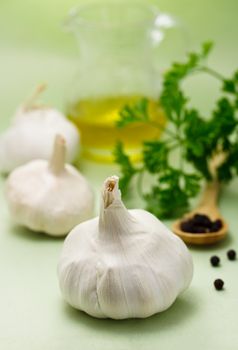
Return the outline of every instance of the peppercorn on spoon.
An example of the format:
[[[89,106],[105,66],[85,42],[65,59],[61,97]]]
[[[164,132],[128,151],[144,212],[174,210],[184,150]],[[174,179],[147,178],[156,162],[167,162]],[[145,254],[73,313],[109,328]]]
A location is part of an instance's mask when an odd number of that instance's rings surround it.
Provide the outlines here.
[[[221,215],[218,209],[217,204],[218,197],[220,189],[220,185],[218,181],[212,181],[207,183],[201,200],[199,204],[196,209],[187,214],[182,218],[174,222],[172,226],[172,231],[177,235],[185,242],[189,244],[200,245],[208,245],[213,244],[225,238],[227,234],[228,230],[228,224]],[[188,232],[182,231],[181,225],[185,220],[189,220],[197,214],[203,214],[208,216],[212,220],[221,220],[221,227],[218,231],[214,232],[198,233]]]

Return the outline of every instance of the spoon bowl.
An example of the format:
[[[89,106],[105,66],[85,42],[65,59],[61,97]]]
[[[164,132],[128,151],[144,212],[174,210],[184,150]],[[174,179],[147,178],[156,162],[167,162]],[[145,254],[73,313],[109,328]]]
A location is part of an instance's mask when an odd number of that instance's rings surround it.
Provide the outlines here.
[[[201,245],[208,245],[216,243],[224,239],[227,234],[228,230],[228,225],[221,216],[219,218],[222,222],[222,227],[219,231],[215,232],[207,233],[191,233],[182,231],[180,227],[182,220],[178,220],[174,223],[172,227],[172,231],[181,238],[184,242],[188,244]],[[187,216],[183,219],[188,219],[191,218]],[[197,212],[193,214],[201,214],[201,212]]]
[[[186,214],[183,218],[176,221],[174,223],[172,226],[172,231],[182,239],[185,243],[197,245],[208,245],[216,243],[221,240],[225,238],[228,232],[228,224],[220,214],[217,205],[217,200],[220,188],[219,183],[215,181],[207,184],[201,201],[198,207],[190,213]],[[208,216],[212,220],[221,220],[222,226],[218,231],[214,232],[202,233],[198,233],[186,232],[181,229],[181,223],[193,217],[196,214],[204,214]]]

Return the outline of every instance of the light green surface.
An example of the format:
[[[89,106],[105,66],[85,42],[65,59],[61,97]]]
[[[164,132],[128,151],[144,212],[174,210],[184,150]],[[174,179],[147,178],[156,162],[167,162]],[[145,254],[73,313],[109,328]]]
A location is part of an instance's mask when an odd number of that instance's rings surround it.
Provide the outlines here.
[[[145,320],[112,321],[94,319],[65,305],[59,293],[56,275],[56,265],[63,241],[35,234],[13,226],[9,218],[3,195],[4,179],[0,179],[0,325],[0,349],[7,350],[105,350],[109,349],[120,350],[168,350],[173,349],[214,350],[236,350],[238,346],[237,312],[238,308],[238,262],[231,262],[226,259],[226,249],[231,248],[238,249],[238,229],[237,225],[238,195],[238,180],[224,190],[221,202],[221,210],[230,225],[229,239],[219,245],[210,249],[191,248],[195,267],[194,278],[191,287],[168,311]],[[74,1],[70,0],[35,1],[31,0],[1,0],[0,5],[0,75],[0,130],[5,128],[17,104],[37,82],[48,80],[50,87],[45,98],[63,109],[67,92],[67,84],[76,62],[73,42],[59,31],[58,24],[66,11]],[[238,4],[236,0],[218,1],[193,1],[189,0],[173,1],[164,1],[159,2],[162,10],[171,11],[187,22],[193,46],[208,38],[214,39],[218,42],[210,61],[225,73],[229,73],[237,66],[238,60],[237,36],[238,32],[236,21]],[[204,111],[209,109],[211,99],[217,92],[215,82],[208,80],[205,83],[197,79],[187,84],[195,101]],[[117,171],[115,168],[84,162],[82,168],[97,192],[105,177]],[[213,289],[212,282],[217,276],[224,279],[226,287],[223,292],[217,292]],[[216,269],[209,266],[209,257],[216,252],[222,259],[222,266]],[[140,204],[133,198],[135,205]]]
[[[190,249],[194,260],[195,270],[194,277],[190,289],[184,293],[168,311],[145,320],[114,321],[110,320],[98,320],[70,308],[63,302],[58,289],[56,274],[56,265],[63,241],[41,235],[37,235],[26,230],[14,227],[10,221],[7,212],[6,207],[1,194],[0,251],[0,271],[1,281],[0,318],[2,323],[0,335],[0,343],[1,349],[8,350],[66,350],[105,350],[109,349],[122,350],[189,349],[198,350],[203,349],[236,350],[238,341],[237,326],[238,282],[237,278],[238,262],[229,262],[226,257],[226,250],[231,247],[238,249],[237,228],[237,214],[238,182],[226,189],[221,204],[222,211],[230,225],[230,231],[229,238],[219,246],[207,249],[196,248]],[[85,172],[97,188],[107,174],[111,173],[108,167],[102,171],[89,164],[85,168]],[[224,291],[220,292],[215,291],[212,285],[213,280],[219,277],[225,280],[226,287]],[[214,252],[222,258],[222,265],[218,268],[210,268],[209,259]],[[99,175],[96,183],[93,173],[99,170]]]

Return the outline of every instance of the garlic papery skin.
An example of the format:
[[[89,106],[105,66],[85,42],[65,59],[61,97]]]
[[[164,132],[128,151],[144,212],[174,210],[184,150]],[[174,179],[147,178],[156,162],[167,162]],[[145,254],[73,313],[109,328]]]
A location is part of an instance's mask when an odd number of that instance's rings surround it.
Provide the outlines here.
[[[127,210],[121,200],[121,196],[118,187],[118,178],[114,176],[106,180],[103,187],[101,211],[98,217],[80,224],[71,231],[65,240],[58,266],[58,275],[60,288],[65,299],[70,305],[95,317],[119,319],[132,318],[144,318],[165,310],[171,306],[179,294],[183,292],[190,284],[193,273],[193,265],[191,256],[187,248],[180,238],[175,235],[155,217],[147,211],[138,209]]]
[[[34,231],[44,232],[53,236],[64,236],[74,227],[81,222],[91,218],[93,214],[94,200],[92,190],[86,179],[72,166],[65,163],[65,156],[66,150],[65,141],[59,134],[55,139],[55,143],[53,153],[49,162],[45,160],[35,160],[14,170],[9,177],[6,184],[6,197],[11,217],[15,222],[28,228]]]
[[[62,135],[65,139],[67,143],[66,161],[70,163],[74,161],[79,151],[79,145],[80,137],[77,129],[74,124],[67,120],[63,114],[55,108],[44,106],[34,104],[34,100],[32,97],[28,102],[22,105],[17,111],[9,128],[0,135],[0,173],[9,173],[17,167],[35,159],[44,159],[48,160],[50,158],[55,136],[58,134]],[[34,98],[38,95],[35,93]],[[41,92],[42,88],[37,92]]]

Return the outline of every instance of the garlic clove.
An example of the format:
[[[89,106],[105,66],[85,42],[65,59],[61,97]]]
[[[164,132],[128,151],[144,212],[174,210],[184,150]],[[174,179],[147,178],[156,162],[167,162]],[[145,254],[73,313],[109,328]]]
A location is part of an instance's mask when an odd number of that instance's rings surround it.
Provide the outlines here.
[[[69,121],[65,117],[61,112],[53,108],[45,106],[39,106],[34,104],[34,100],[37,94],[26,103],[23,104],[17,112],[12,124],[7,130],[0,135],[0,172],[4,173],[8,173],[17,167],[35,159],[50,159],[52,147],[54,143],[54,139],[57,134],[61,134],[65,138],[67,145],[66,160],[70,163],[74,161],[79,151],[79,145],[80,137],[77,128]],[[43,87],[38,89],[37,93],[43,91]]]
[[[121,200],[120,191],[118,187],[118,177],[114,176],[105,180],[103,188],[100,216],[76,226],[66,238],[58,266],[58,274],[60,287],[65,300],[75,308],[82,310],[95,317],[120,319],[137,317],[143,318],[165,310],[172,305],[178,295],[184,291],[190,284],[193,273],[193,265],[191,256],[185,244],[155,217],[147,211],[139,209],[127,210]]]
[[[25,226],[34,231],[44,232],[53,236],[61,236],[65,235],[75,226],[81,222],[91,218],[93,214],[94,200],[92,190],[86,179],[72,166],[65,163],[65,156],[66,150],[65,141],[62,136],[57,135],[55,139],[54,149],[50,161],[42,160],[34,160],[16,169],[12,172],[7,180],[6,187],[6,197],[11,217],[18,224]]]

